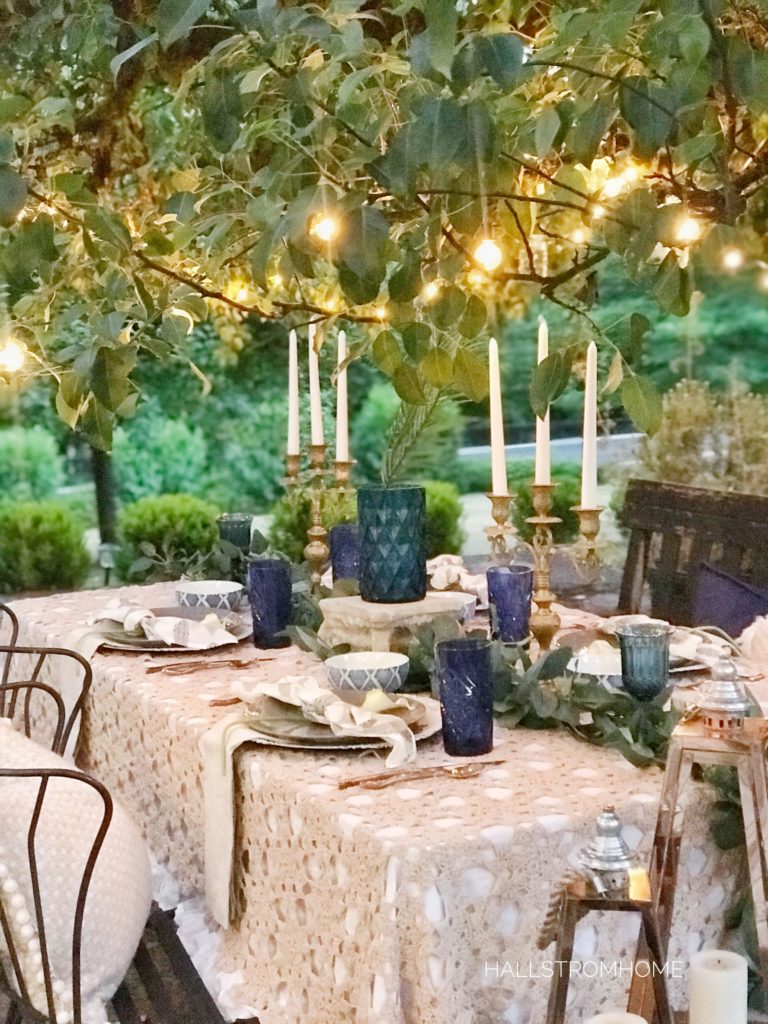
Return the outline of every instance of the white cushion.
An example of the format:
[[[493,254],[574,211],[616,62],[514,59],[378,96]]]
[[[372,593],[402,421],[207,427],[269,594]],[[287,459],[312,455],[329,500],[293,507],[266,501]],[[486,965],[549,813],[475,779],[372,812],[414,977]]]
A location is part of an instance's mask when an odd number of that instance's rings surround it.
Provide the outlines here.
[[[151,903],[151,873],[147,851],[139,830],[116,802],[113,817],[97,860],[88,891],[84,917],[81,953],[81,992],[84,1024],[101,1024],[107,1020],[104,1005],[121,982],[131,962],[146,923]],[[57,1024],[68,1024],[72,1019],[72,937],[76,900],[86,861],[103,815],[103,800],[97,792],[79,780],[53,779],[49,784],[36,834],[37,864],[49,957],[55,984]],[[0,778],[0,899],[8,916],[30,996],[37,1009],[47,1015],[27,849],[28,832],[40,779]],[[71,764],[16,732],[7,719],[0,719],[0,768],[72,768]],[[7,950],[3,945],[0,953],[12,978]]]

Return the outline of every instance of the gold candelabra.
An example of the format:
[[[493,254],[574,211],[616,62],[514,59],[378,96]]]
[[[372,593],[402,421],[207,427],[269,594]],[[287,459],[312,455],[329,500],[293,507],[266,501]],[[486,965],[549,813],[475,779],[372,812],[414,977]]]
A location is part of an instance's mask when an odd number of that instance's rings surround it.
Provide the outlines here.
[[[596,547],[596,542],[600,527],[600,515],[605,510],[603,506],[590,507],[578,505],[571,508],[578,516],[580,534],[585,543],[584,554],[584,561],[588,567],[593,568],[597,566],[599,562]]]
[[[336,459],[333,463],[336,484],[341,491],[350,491],[353,489],[350,483],[350,476],[352,468],[356,464],[354,460],[340,460]]]
[[[484,531],[489,539],[493,560],[499,564],[506,564],[511,560],[516,542],[516,532],[510,520],[514,499],[514,494],[496,494],[489,492],[487,496],[491,502],[493,525],[485,527]]]

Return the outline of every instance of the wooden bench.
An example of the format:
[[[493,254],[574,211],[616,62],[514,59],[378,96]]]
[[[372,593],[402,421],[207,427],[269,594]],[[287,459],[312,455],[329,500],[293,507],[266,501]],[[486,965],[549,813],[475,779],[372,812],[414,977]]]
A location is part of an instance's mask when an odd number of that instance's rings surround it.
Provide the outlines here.
[[[651,615],[681,625],[692,625],[693,596],[698,565],[706,562],[759,587],[768,586],[768,497],[703,489],[633,478],[629,483],[620,520],[630,531],[629,546],[620,590],[619,611],[628,613],[649,610]],[[646,582],[650,590],[650,610],[643,607]]]

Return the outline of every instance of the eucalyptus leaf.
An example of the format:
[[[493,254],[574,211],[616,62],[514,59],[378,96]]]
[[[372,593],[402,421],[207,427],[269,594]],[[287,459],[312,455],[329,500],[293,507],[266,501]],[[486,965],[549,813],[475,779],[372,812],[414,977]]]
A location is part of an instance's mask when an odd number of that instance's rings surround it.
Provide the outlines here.
[[[488,367],[485,361],[477,354],[465,348],[460,348],[453,359],[453,385],[455,389],[472,401],[481,401],[488,394]]]
[[[372,354],[374,361],[380,370],[388,377],[392,377],[403,361],[400,345],[395,334],[390,331],[383,331],[374,340],[372,348]]]
[[[424,12],[430,62],[435,69],[450,78],[455,48],[458,22],[457,7],[455,0],[424,0]]]
[[[454,373],[453,360],[447,351],[439,347],[435,347],[428,351],[419,364],[420,371],[427,383],[438,389],[447,388],[452,382]]]
[[[407,363],[403,363],[395,369],[392,378],[392,383],[398,395],[402,401],[412,405],[421,405],[427,401],[427,396],[420,376],[416,368]]]
[[[624,380],[621,389],[621,397],[625,410],[639,430],[651,436],[660,428],[663,416],[663,409],[662,398],[656,386],[650,379],[636,375],[632,375]]]

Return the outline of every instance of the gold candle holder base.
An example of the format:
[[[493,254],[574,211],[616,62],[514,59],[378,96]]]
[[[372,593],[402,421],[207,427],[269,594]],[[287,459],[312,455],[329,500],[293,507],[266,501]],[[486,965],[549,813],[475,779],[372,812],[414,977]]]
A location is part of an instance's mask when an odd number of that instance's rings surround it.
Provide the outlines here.
[[[580,533],[585,542],[584,562],[591,568],[597,567],[599,561],[596,552],[596,540],[600,530],[600,516],[605,507],[589,507],[578,505],[570,508],[578,515]]]
[[[550,565],[552,552],[554,547],[552,527],[561,522],[561,518],[550,515],[552,500],[552,494],[555,484],[532,484],[532,496],[535,515],[526,519],[535,529],[532,543],[534,559],[534,582],[533,601],[535,606],[530,619],[530,629],[538,643],[540,651],[545,652],[550,649],[552,640],[560,627],[561,621],[559,615],[550,607],[557,597],[550,588]]]
[[[328,535],[322,521],[323,507],[323,478],[325,467],[325,455],[327,446],[323,444],[310,444],[310,468],[312,477],[310,490],[311,508],[311,523],[307,531],[308,543],[303,552],[309,566],[312,594],[319,595],[323,570],[331,553],[327,541]]]
[[[483,528],[487,536],[488,536],[493,560],[498,563],[505,564],[511,560],[512,552],[508,541],[515,536],[516,531],[510,520],[514,499],[514,494],[494,494],[490,492],[486,495],[491,502],[494,525]]]
[[[339,489],[346,491],[351,490],[350,477],[351,471],[357,460],[349,460],[345,461],[336,459],[333,463],[336,484]]]
[[[285,463],[286,473],[284,481],[286,488],[291,488],[297,484],[299,475],[301,458],[300,454],[286,454],[285,459]]]

